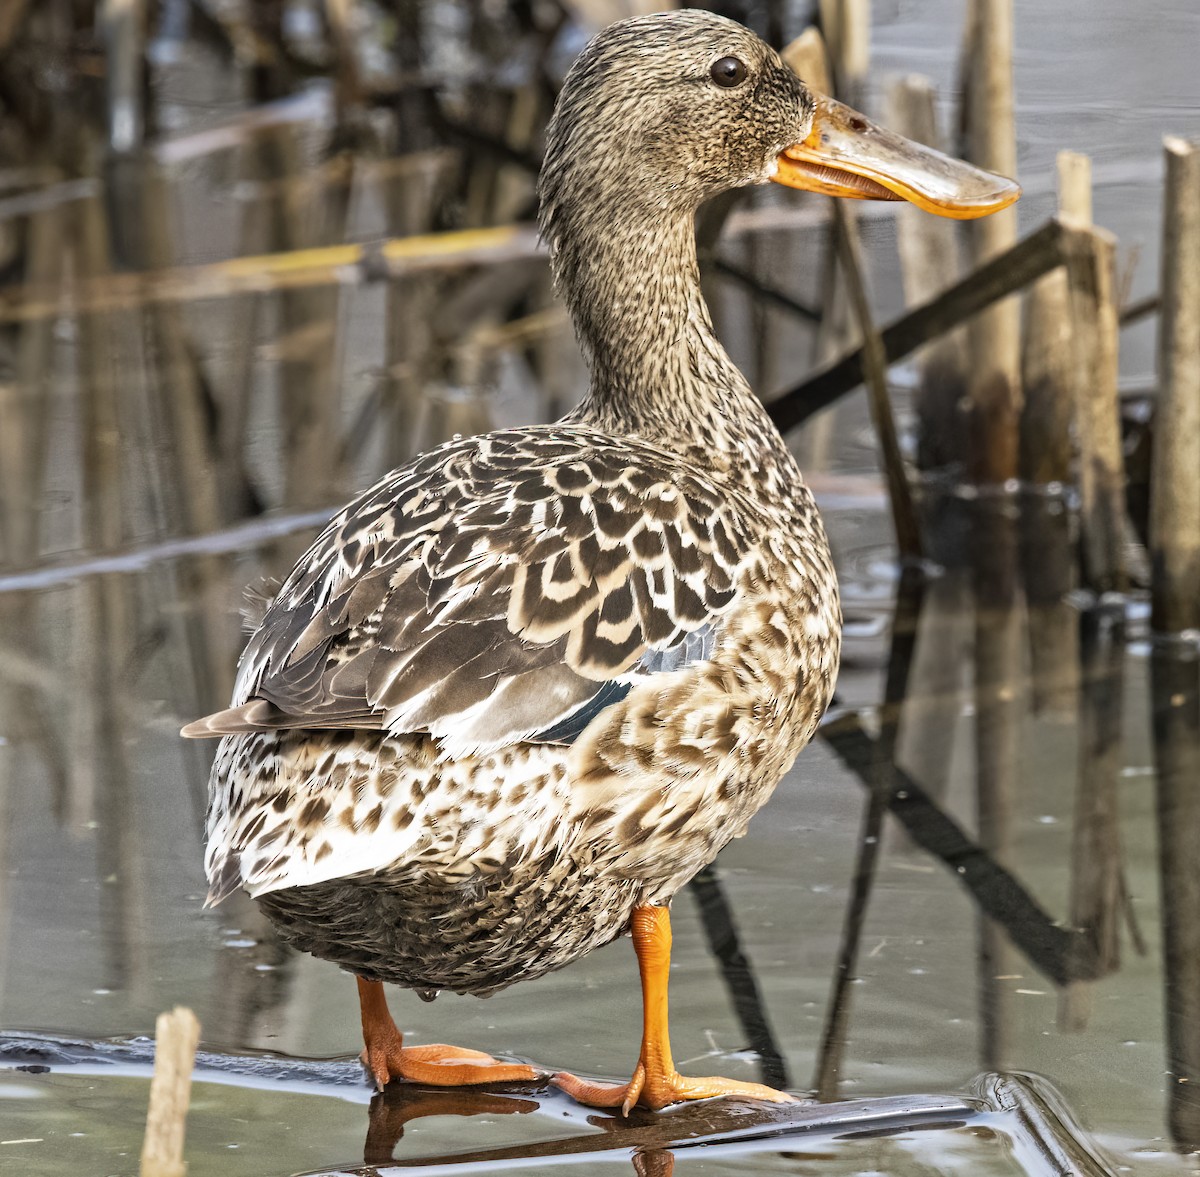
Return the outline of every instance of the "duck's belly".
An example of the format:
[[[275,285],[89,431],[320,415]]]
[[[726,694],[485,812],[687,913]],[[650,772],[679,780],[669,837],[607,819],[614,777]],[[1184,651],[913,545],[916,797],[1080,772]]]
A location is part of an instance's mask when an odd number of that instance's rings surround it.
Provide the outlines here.
[[[665,902],[741,831],[775,784],[773,777],[691,783],[685,791],[667,787],[650,771],[613,785],[599,808],[571,775],[568,746],[528,745],[473,760],[441,761],[429,739],[380,733],[295,730],[231,737],[224,741],[214,767],[208,862],[210,881],[234,872],[289,943],[361,975],[430,993],[440,990],[486,995],[514,982],[551,972],[623,933],[637,904]]]
[[[392,872],[361,879],[345,879],[278,891],[257,900],[285,939],[298,948],[362,976],[411,988],[427,999],[442,990],[484,997],[517,981],[536,977],[564,966],[625,932],[641,886],[636,881],[586,875],[567,862],[544,859],[523,864],[517,869],[463,881],[448,880],[434,872]]]
[[[623,931],[640,888],[635,880],[610,877],[575,851],[564,750],[547,746],[517,747],[472,760],[442,760],[429,739],[378,732],[293,730],[233,737],[223,742],[214,765],[208,860],[210,882],[236,875],[290,944],[361,975],[432,993],[439,990],[483,994],[557,968]]]

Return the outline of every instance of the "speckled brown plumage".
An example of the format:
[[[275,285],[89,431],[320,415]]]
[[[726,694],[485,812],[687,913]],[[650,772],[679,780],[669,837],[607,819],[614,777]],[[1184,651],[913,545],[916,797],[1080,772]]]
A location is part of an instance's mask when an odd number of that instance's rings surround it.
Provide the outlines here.
[[[231,708],[192,726],[188,734],[223,735],[213,772],[207,862],[212,901],[244,886],[295,944],[362,975],[414,988],[484,994],[561,966],[625,930],[635,905],[663,904],[747,824],[812,735],[834,687],[840,627],[837,587],[820,519],[790,453],[714,334],[700,291],[692,223],[697,204],[720,189],[769,179],[777,153],[805,135],[812,108],[805,90],[774,53],[743,28],[705,13],[679,13],[614,25],[590,44],[569,74],[550,129],[540,189],[543,231],[592,374],[582,405],[561,422],[452,441],[387,476],[334,518],[287,578],[246,648]],[[731,52],[750,63],[753,81],[734,94],[710,82],[711,61]]]

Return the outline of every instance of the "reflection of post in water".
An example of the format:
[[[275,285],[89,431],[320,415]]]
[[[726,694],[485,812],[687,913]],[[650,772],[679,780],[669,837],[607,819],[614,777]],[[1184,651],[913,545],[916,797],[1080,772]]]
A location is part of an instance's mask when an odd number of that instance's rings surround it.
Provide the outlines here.
[[[971,661],[974,603],[969,559],[970,503],[931,480],[921,488],[919,503],[923,553],[943,570],[924,585],[919,616],[915,618],[910,684],[904,696],[902,717],[898,717],[897,760],[935,802],[944,803],[948,791],[956,731],[962,711],[963,680]]]
[[[720,968],[737,1016],[750,1047],[759,1057],[761,1083],[784,1090],[790,1085],[787,1068],[767,1017],[761,993],[750,962],[741,948],[731,909],[714,865],[709,864],[690,881],[689,890],[698,905],[702,924],[710,949]]]
[[[33,566],[39,548],[38,503],[45,471],[50,399],[53,320],[44,317],[6,325],[0,332],[0,362],[12,375],[0,382],[0,567],[23,569]],[[42,693],[30,681],[22,681],[8,664],[0,677],[0,718],[8,744],[0,749],[0,831],[10,830],[9,800],[19,746],[26,741],[41,743],[59,812],[68,798],[67,765],[44,718]],[[22,234],[13,229],[0,240],[1,264],[8,268],[19,264],[26,284],[48,286],[61,280],[65,257],[60,209],[54,205],[30,213]],[[39,602],[33,594],[11,593],[0,596],[0,630],[7,662],[26,657],[34,664],[43,664],[42,635],[38,622]],[[0,837],[0,955],[5,955],[11,906],[6,892],[10,875],[4,856],[9,839]],[[4,968],[0,964],[0,997],[4,986]]]
[[[917,565],[905,565],[897,592],[883,705],[880,710],[879,735],[873,745],[867,804],[862,819],[855,870],[843,930],[836,971],[818,1055],[814,1086],[820,1100],[836,1100],[848,1036],[851,984],[857,974],[857,961],[864,922],[881,846],[884,817],[892,789],[895,770],[896,738],[902,707],[905,700],[924,593],[924,575]]]
[[[125,747],[122,708],[124,665],[134,644],[130,583],[117,573],[92,577],[82,585],[84,620],[75,645],[86,661],[77,680],[83,688],[75,693],[75,725],[95,773],[98,861],[98,875],[103,881],[101,915],[110,989],[124,988],[144,977],[144,947],[136,931],[141,923],[143,892],[139,871],[138,832]],[[82,415],[84,532],[89,549],[96,552],[116,551],[123,538],[123,490],[128,471],[122,469],[122,423],[129,406],[129,382],[119,380],[118,312],[95,311],[80,316],[77,357]],[[78,276],[85,280],[112,271],[108,227],[100,200],[88,197],[78,207],[75,242]]]
[[[1074,717],[1080,671],[1078,610],[1067,597],[1074,586],[1075,548],[1071,538],[1072,520],[1065,493],[1039,485],[1026,489],[1021,496],[1020,552],[1027,609],[1031,704],[1034,714],[1045,714],[1069,723]]]
[[[385,353],[381,392],[386,424],[385,460],[389,466],[398,465],[412,457],[427,365],[426,354],[433,331],[427,312],[438,279],[422,275],[406,280],[388,280],[386,300]],[[434,227],[437,213],[437,188],[448,158],[437,151],[438,141],[434,133],[436,104],[433,94],[427,87],[404,87],[395,95],[395,151],[405,169],[379,177],[379,190],[390,236],[400,236],[429,231]],[[421,0],[397,0],[394,11],[403,33],[396,38],[395,49],[399,69],[418,77],[426,60],[424,43],[429,9]]]
[[[1162,646],[1153,650],[1151,668],[1154,745],[1157,768],[1157,809],[1159,832],[1167,1055],[1168,1125],[1173,1140],[1181,1150],[1200,1150],[1200,869],[1196,866],[1200,836],[1200,673],[1194,653]]]
[[[141,308],[109,314],[109,331],[118,332],[109,346],[119,346],[124,359],[119,427],[127,441],[124,447],[125,476],[154,504],[155,523],[169,535],[199,535],[214,532],[222,523],[215,471],[215,441],[209,420],[212,397],[179,305],[149,299]],[[186,649],[185,662],[171,676],[175,705],[181,714],[217,705],[227,697],[232,685],[234,629],[229,618],[226,557],[205,554],[193,557],[157,574],[168,580],[181,608],[169,610],[167,626],[178,627],[180,640],[168,643],[171,650]],[[150,157],[128,156],[110,158],[104,171],[106,223],[112,254],[110,266],[145,273],[169,269],[175,262],[170,208],[172,193],[158,163]],[[133,455],[145,454],[144,470]]]
[[[1119,966],[1119,933],[1123,884],[1118,821],[1118,788],[1121,768],[1122,702],[1124,683],[1124,603],[1112,608],[1094,607],[1083,614],[1081,628],[1081,677],[1077,785],[1071,855],[1070,925],[1085,934],[1094,966],[1090,979],[1070,982],[1062,991],[1058,1019],[1061,1029],[1076,1031],[1086,1028],[1090,1006],[1090,980],[1113,973]]]
[[[342,457],[335,439],[340,435],[341,393],[337,343],[341,291],[335,286],[285,289],[267,299],[277,305],[279,318],[274,353],[278,363],[279,412],[283,435],[285,501],[299,508],[323,506],[337,499],[341,491]],[[262,223],[266,252],[300,250],[345,240],[351,192],[359,165],[347,147],[352,140],[344,78],[339,78],[337,122],[319,169],[306,169],[302,142],[296,128],[286,123],[256,137],[249,150],[258,181],[254,197],[266,206]],[[293,61],[284,51],[270,55],[270,65],[257,64],[248,71],[247,84],[255,104],[264,104],[293,94],[297,81]],[[247,11],[259,36],[272,45],[283,45],[284,6],[251,5]]]
[[[1017,685],[1021,669],[1021,622],[1017,592],[1016,529],[1010,502],[1005,497],[984,495],[975,501],[974,550],[976,611],[975,643],[976,795],[980,845],[1001,865],[1010,866],[1011,821],[1017,779],[1020,726]],[[987,1070],[1007,1070],[1010,1057],[1009,1027],[1012,986],[1003,982],[1021,971],[1019,959],[1002,927],[984,916],[979,926],[979,981],[982,1061]]]

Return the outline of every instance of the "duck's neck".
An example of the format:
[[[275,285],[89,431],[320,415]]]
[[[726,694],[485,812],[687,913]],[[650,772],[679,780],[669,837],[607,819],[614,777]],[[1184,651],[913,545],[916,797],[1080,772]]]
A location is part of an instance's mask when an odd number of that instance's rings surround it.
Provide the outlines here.
[[[555,268],[591,371],[590,390],[573,418],[617,433],[633,435],[691,454],[701,453],[739,482],[762,485],[765,479],[778,492],[799,481],[799,471],[761,404],[716,337],[700,285],[693,216],[626,209],[595,221],[604,231],[564,233],[554,253]]]

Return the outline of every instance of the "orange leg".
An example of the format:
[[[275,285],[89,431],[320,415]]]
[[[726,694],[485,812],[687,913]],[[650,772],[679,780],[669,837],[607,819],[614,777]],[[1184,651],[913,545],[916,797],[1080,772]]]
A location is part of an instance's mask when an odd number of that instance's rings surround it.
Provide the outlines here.
[[[597,1107],[620,1107],[626,1116],[635,1104],[657,1110],[679,1101],[722,1096],[737,1096],[777,1102],[790,1101],[793,1097],[764,1085],[734,1081],[718,1077],[686,1078],[677,1073],[672,1059],[668,1031],[668,979],[671,945],[669,913],[665,907],[645,906],[635,908],[631,921],[632,937],[639,964],[643,1001],[643,1037],[637,1066],[629,1084],[614,1085],[582,1080],[565,1072],[554,1075],[553,1082],[580,1103]]]
[[[396,1078],[437,1086],[460,1086],[476,1084],[517,1082],[539,1079],[540,1073],[527,1065],[503,1063],[482,1052],[441,1044],[403,1048],[402,1037],[389,1012],[382,983],[359,978],[357,979],[365,1047],[361,1059],[380,1090]]]

